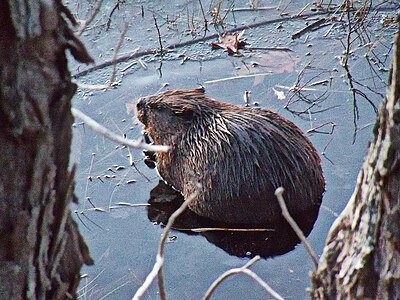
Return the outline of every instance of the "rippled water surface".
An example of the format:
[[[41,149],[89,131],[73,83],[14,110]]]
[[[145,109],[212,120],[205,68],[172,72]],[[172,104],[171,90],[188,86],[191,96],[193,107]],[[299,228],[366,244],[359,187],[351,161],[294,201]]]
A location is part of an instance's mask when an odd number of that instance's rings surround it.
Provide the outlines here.
[[[167,89],[188,88],[204,86],[209,97],[244,106],[243,94],[251,90],[250,103],[258,102],[261,107],[271,109],[291,120],[307,133],[321,156],[326,182],[326,190],[318,219],[308,239],[317,253],[321,253],[329,227],[346,204],[352,193],[372,129],[375,118],[374,106],[378,107],[384,93],[391,54],[391,43],[394,31],[389,21],[395,10],[383,9],[397,4],[384,0],[380,10],[370,12],[359,34],[354,33],[348,63],[357,91],[355,107],[346,71],[341,65],[345,56],[347,19],[340,12],[336,13],[337,18],[315,31],[309,31],[293,41],[291,35],[328,14],[283,21],[277,19],[290,15],[319,13],[311,11],[306,1],[255,1],[258,7],[272,7],[267,10],[229,12],[223,22],[227,29],[267,20],[277,20],[269,24],[245,30],[243,37],[254,50],[241,50],[241,56],[231,56],[222,50],[211,50],[210,44],[215,38],[165,52],[161,64],[159,55],[149,54],[118,64],[114,89],[98,90],[79,88],[73,102],[74,106],[116,133],[134,139],[140,136],[141,128],[127,111],[127,105],[140,97]],[[146,167],[141,151],[128,149],[114,143],[97,134],[76,120],[71,161],[77,164],[76,193],[80,201],[78,206],[72,208],[95,261],[95,266],[83,268],[86,278],[82,281],[80,295],[83,299],[131,299],[154,265],[159,240],[164,228],[150,222],[146,206],[129,207],[120,203],[146,204],[151,190],[160,182],[156,171]],[[198,1],[162,1],[126,3],[122,1],[104,1],[99,13],[81,36],[97,64],[111,60],[121,34],[127,23],[127,31],[118,55],[160,48],[154,21],[156,17],[164,50],[169,45],[202,37],[204,21]],[[226,270],[244,265],[249,259],[232,256],[208,241],[204,236],[172,231],[165,249],[165,279],[167,295],[171,299],[200,299],[213,281]],[[286,299],[307,299],[308,275],[313,265],[303,246],[299,245],[287,254],[258,261],[251,269]],[[268,299],[266,292],[254,281],[242,274],[227,279],[217,290],[213,299]],[[94,85],[104,84],[110,77],[113,67],[105,67],[75,79],[79,84]],[[71,1],[67,3],[78,19],[85,20],[90,14],[91,1]],[[222,9],[248,7],[246,1],[222,1]],[[212,19],[208,10],[217,6],[218,1],[201,1],[208,21]],[[144,299],[157,299],[157,287],[154,283],[145,295]],[[76,75],[88,67],[71,62],[71,74]],[[215,33],[215,27],[209,24],[207,35]],[[299,94],[288,89],[295,86],[301,88]],[[133,157],[136,166],[130,166],[129,155]],[[109,30],[105,30],[109,19]]]

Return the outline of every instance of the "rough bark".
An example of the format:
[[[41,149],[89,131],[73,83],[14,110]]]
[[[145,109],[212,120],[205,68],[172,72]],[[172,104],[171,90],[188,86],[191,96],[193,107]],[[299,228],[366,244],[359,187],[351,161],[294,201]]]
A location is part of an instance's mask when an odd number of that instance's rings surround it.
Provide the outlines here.
[[[74,22],[69,12],[59,0],[27,0],[23,1],[3,0],[0,4],[0,193],[0,299],[61,299],[74,298],[79,280],[79,272],[83,263],[92,264],[88,250],[71,216],[69,205],[73,198],[73,186],[74,172],[68,169],[73,117],[70,111],[71,99],[76,87],[70,80],[65,50],[70,49],[72,54],[82,62],[88,62],[92,60],[82,45],[74,36],[67,23]]]
[[[400,99],[400,39],[397,33],[395,40],[394,55],[387,94],[379,113],[374,129],[374,137],[369,146],[368,152],[362,168],[359,174],[355,190],[347,206],[340,216],[333,225],[328,236],[324,250],[317,269],[311,276],[312,285],[311,293],[313,299],[400,299]]]

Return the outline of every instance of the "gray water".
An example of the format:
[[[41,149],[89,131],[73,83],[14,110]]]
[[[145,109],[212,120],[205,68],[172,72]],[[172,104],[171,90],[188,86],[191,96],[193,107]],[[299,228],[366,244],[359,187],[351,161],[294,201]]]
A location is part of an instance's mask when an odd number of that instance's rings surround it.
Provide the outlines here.
[[[260,107],[271,109],[291,120],[305,132],[320,125],[327,123],[321,130],[330,132],[330,123],[336,124],[332,134],[308,133],[309,137],[321,156],[326,183],[326,190],[318,219],[308,239],[318,255],[322,252],[327,234],[332,223],[345,206],[353,191],[358,173],[370,138],[376,114],[371,104],[361,97],[356,98],[359,111],[358,130],[354,141],[353,98],[338,57],[343,55],[343,45],[346,35],[343,29],[347,23],[339,22],[330,30],[330,25],[309,33],[296,40],[291,40],[291,34],[305,26],[305,20],[288,21],[245,30],[245,38],[254,47],[288,47],[293,51],[242,51],[243,57],[229,56],[221,50],[211,51],[209,41],[180,49],[165,55],[162,65],[162,78],[159,71],[160,58],[150,55],[141,58],[143,65],[137,60],[135,65],[122,72],[132,61],[118,65],[117,79],[119,83],[115,88],[97,91],[80,89],[74,98],[73,105],[116,133],[134,139],[140,136],[141,126],[134,123],[125,106],[140,97],[163,90],[204,86],[208,95],[216,99],[244,106],[243,93],[251,90],[250,101],[259,103]],[[120,202],[146,204],[151,189],[158,184],[159,178],[156,172],[146,167],[140,150],[128,150],[96,134],[76,120],[71,160],[77,164],[76,193],[81,202],[72,208],[96,265],[82,269],[87,276],[82,282],[80,294],[83,299],[131,299],[154,265],[159,240],[164,228],[149,221],[145,206],[108,209]],[[83,39],[97,63],[111,58],[125,21],[130,24],[120,53],[128,53],[137,47],[141,50],[158,47],[158,40],[154,25],[153,14],[157,17],[164,45],[192,39],[191,34],[181,34],[188,28],[187,15],[192,16],[199,32],[203,22],[197,1],[179,1],[172,5],[163,2],[123,4],[113,14],[110,30],[106,32],[104,24],[113,6],[114,1],[106,1],[96,20],[83,35]],[[231,256],[199,235],[189,235],[172,230],[170,240],[165,249],[165,277],[167,294],[170,299],[199,299],[215,279],[226,270],[244,265],[249,259]],[[372,13],[368,30],[375,43],[374,53],[383,63],[374,65],[363,56],[369,48],[354,45],[355,53],[350,57],[349,65],[353,77],[370,89],[357,85],[377,107],[381,101],[385,88],[387,72],[378,66],[389,68],[393,29],[383,29],[379,22],[385,14],[393,15],[395,10]],[[286,299],[307,299],[306,288],[310,285],[308,274],[313,269],[313,265],[303,246],[299,244],[296,249],[283,255],[259,261],[250,268]],[[217,290],[213,299],[269,299],[265,291],[256,283],[243,274],[228,278]],[[283,108],[291,95],[284,87],[293,87],[302,69],[309,64],[300,83],[328,80],[325,84],[308,86],[309,90],[303,90],[302,96],[320,103],[299,116]],[[250,24],[260,20],[279,18],[277,10],[253,12],[236,12],[234,18],[231,14],[225,19],[230,28],[235,25]],[[102,84],[109,78],[112,69],[108,67],[76,79],[79,83]],[[81,19],[87,16],[87,2],[76,3],[70,0],[69,6]],[[295,94],[288,108],[298,111],[305,110],[311,106]],[[157,287],[154,283],[146,294],[145,299],[157,299]],[[298,12],[305,3],[288,3],[287,12]],[[128,153],[133,155],[138,171],[129,165]],[[278,6],[274,1],[258,1],[260,6]],[[72,62],[72,75],[85,68]],[[284,92],[286,99],[279,101],[273,89]],[[237,8],[246,6],[245,2],[235,1]],[[182,63],[181,53],[190,58]],[[141,4],[144,8],[145,16],[141,18]],[[94,210],[87,197],[99,209]],[[228,7],[231,2],[227,1],[224,7]],[[209,4],[202,4],[207,10]]]

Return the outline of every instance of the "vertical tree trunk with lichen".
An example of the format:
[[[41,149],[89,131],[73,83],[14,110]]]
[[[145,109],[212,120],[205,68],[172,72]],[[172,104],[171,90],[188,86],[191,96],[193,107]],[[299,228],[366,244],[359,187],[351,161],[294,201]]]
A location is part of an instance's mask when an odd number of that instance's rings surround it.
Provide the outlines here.
[[[67,22],[74,22],[69,12],[62,4],[60,0],[44,0],[26,1],[2,0],[0,4],[0,202],[0,299],[61,299],[74,298],[79,280],[79,272],[83,263],[92,263],[86,246],[71,216],[69,205],[73,197],[73,186],[74,172],[68,170],[71,135],[72,116],[70,111],[71,99],[76,87],[71,82],[66,59],[65,50],[70,49],[72,54],[82,62],[92,61],[82,45],[73,35]]]
[[[387,94],[379,114],[374,130],[374,138],[370,145],[364,164],[360,172],[355,190],[346,208],[333,225],[328,236],[324,250],[317,269],[311,276],[312,285],[311,296],[315,299],[400,299],[400,98],[400,38],[398,33],[395,38],[394,55]]]

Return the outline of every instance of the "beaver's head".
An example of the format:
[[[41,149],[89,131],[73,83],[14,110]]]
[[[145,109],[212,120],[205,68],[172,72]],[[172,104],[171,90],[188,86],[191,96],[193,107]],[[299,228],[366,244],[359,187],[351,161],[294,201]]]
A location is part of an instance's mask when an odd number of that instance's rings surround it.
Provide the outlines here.
[[[204,89],[199,88],[188,90],[172,90],[149,96],[140,98],[137,103],[136,107],[137,111],[136,114],[139,121],[144,124],[146,134],[153,139],[155,144],[169,144],[175,142],[177,137],[182,137],[191,125],[200,118],[204,119],[208,116],[214,114],[223,108],[220,103],[207,97],[204,93]]]
[[[274,194],[276,188],[282,186],[286,189],[287,203],[290,212],[301,215],[308,213],[313,215],[318,210],[324,189],[324,180],[318,154],[309,141],[293,123],[269,110],[246,108],[213,100],[205,95],[202,89],[172,90],[139,99],[137,106],[137,117],[144,125],[146,135],[152,137],[154,143],[172,146],[169,152],[156,152],[157,170],[163,179],[182,193],[186,199],[199,189],[197,183],[201,186],[198,196],[189,204],[189,208],[202,216],[229,223],[252,224],[266,224],[280,218],[281,211]]]

